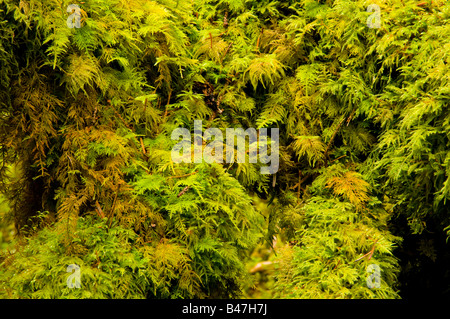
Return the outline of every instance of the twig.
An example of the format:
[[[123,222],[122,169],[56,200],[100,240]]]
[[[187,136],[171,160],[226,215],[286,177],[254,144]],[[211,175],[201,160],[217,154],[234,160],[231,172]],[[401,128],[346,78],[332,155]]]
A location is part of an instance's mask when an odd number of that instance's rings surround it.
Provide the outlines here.
[[[72,165],[72,170],[74,167],[72,160],[68,154],[65,155],[67,156],[69,160],[71,165]]]
[[[262,28],[259,36],[258,37],[256,47],[258,50],[260,45],[260,40],[262,35],[264,31],[264,28]]]
[[[177,196],[178,198],[185,194],[190,188],[190,186],[186,186]]]
[[[337,264],[334,266],[333,270],[334,270],[338,267],[341,262],[341,260],[339,260]]]
[[[369,260],[370,260],[374,252],[376,243],[379,242],[377,241],[379,240],[375,241],[373,245],[371,250],[367,253],[361,257],[355,260],[355,262],[360,260],[367,256],[369,256],[368,259]]]
[[[354,115],[356,111],[356,107],[352,112],[350,116],[349,116],[347,120],[347,124],[346,125],[348,126]]]
[[[299,185],[301,188],[301,184],[302,184],[311,176],[309,175],[304,176],[300,181],[301,174],[302,175],[300,170],[299,173],[299,183],[298,183],[288,189],[294,189],[298,187]]]
[[[343,155],[339,157],[330,162],[330,164],[338,160],[347,156],[348,155]]]
[[[146,155],[146,152],[145,147],[143,141],[142,137],[141,139],[140,137],[140,142],[142,149],[144,155]]]
[[[102,210],[98,201],[96,199],[95,205],[96,203],[96,208],[97,212],[101,218],[105,218],[105,216]]]

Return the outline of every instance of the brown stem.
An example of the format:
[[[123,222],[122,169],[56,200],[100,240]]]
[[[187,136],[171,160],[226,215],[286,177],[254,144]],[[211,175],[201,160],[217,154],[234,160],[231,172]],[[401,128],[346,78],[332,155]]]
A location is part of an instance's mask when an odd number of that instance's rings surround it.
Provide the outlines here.
[[[144,155],[146,155],[146,152],[145,147],[143,141],[142,137],[141,139],[140,137],[140,142],[142,150]]]
[[[260,36],[259,34],[257,41],[256,48],[259,49],[261,36],[263,35],[264,29],[263,27],[261,30]]]
[[[348,126],[354,115],[356,111],[356,107],[352,112],[350,116],[349,116],[347,120],[347,124],[346,125]]]
[[[338,160],[347,156],[348,155],[343,155],[339,157],[330,162],[330,164]]]
[[[355,262],[360,260],[367,256],[369,256],[368,260],[370,260],[374,252],[376,243],[379,242],[377,241],[379,240],[375,241],[373,245],[371,250],[370,251],[359,258],[355,260]]]
[[[190,188],[190,186],[186,186],[177,196],[178,197],[180,197],[186,193]]]
[[[105,216],[102,210],[98,201],[96,201],[95,204],[96,204],[96,208],[97,212],[101,218],[104,218]]]

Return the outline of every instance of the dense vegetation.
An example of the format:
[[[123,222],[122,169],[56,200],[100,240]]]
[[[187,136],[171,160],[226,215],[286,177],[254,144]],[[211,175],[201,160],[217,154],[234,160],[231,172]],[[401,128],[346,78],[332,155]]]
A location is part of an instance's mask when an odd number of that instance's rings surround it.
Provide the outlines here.
[[[69,0],[0,0],[0,230],[0,298],[391,298],[448,295],[450,276],[445,265],[450,259],[448,246],[450,182],[450,80],[450,4],[446,1],[382,0],[292,0],[288,1],[250,0],[109,0],[80,2],[81,28],[67,26]],[[260,174],[261,163],[174,163],[171,157],[173,129],[181,127],[193,130],[195,120],[203,120],[203,128],[280,128],[280,165],[277,174]],[[81,267],[81,289],[68,288],[66,267],[72,263]],[[381,270],[381,287],[370,289],[366,283],[368,265],[377,263]],[[369,28],[367,7],[372,3],[380,6],[381,28]]]

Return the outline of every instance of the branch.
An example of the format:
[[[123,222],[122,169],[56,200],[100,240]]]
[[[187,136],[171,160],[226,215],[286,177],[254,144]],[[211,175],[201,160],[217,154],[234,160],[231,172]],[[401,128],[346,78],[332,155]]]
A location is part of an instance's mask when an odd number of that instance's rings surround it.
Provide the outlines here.
[[[259,49],[261,36],[263,35],[264,29],[265,28],[262,28],[259,36],[258,37],[257,41],[256,48]]]
[[[142,137],[141,139],[140,137],[140,142],[142,149],[144,155],[146,155],[146,152],[145,147],[143,141]]]
[[[375,241],[373,245],[371,250],[367,253],[361,257],[355,260],[355,262],[360,260],[367,256],[369,256],[368,259],[369,260],[370,260],[374,252],[376,243],[379,242],[377,241],[379,240]]]
[[[339,157],[330,162],[330,164],[338,160],[347,156],[348,155],[343,155]]]
[[[186,186],[177,196],[178,197],[180,197],[186,193],[190,188],[190,186]]]
[[[98,201],[97,199],[95,203],[96,205],[96,210],[99,215],[101,218],[105,218],[105,216],[102,210]]]

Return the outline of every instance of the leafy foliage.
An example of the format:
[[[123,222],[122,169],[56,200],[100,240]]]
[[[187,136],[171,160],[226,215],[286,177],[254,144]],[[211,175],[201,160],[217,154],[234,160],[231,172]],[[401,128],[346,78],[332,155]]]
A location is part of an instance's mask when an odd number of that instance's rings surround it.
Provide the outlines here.
[[[442,0],[424,3],[411,0],[378,2],[382,15],[381,29],[367,28],[367,1],[277,1],[209,0],[179,1],[109,0],[81,3],[81,29],[66,26],[68,1],[0,0],[0,188],[6,202],[1,222],[14,221],[17,237],[0,256],[0,296],[8,298],[226,298],[250,296],[258,277],[269,282],[265,295],[286,298],[398,298],[402,288],[398,281],[401,262],[402,241],[431,227],[437,232],[450,231],[447,202],[450,193],[448,143],[448,21],[450,4]],[[261,163],[173,163],[171,156],[173,130],[181,126],[193,132],[194,120],[202,120],[203,128],[280,128],[280,170],[274,175],[260,175]],[[67,265],[80,264],[83,289],[68,289],[65,282]],[[420,239],[419,253],[434,262],[444,255],[434,240]],[[373,262],[382,269],[380,289],[366,287],[366,268]],[[257,275],[248,273],[250,263],[270,260],[275,266]],[[408,228],[400,225],[405,218]]]

